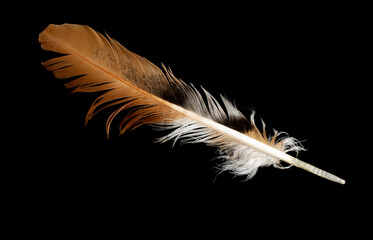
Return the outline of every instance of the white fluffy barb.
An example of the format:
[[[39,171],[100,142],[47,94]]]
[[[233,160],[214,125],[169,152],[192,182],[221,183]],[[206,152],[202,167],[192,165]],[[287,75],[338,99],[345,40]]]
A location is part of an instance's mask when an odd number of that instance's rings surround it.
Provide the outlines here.
[[[236,175],[242,175],[249,179],[255,175],[259,167],[273,166],[279,168],[283,168],[280,163],[281,160],[259,151],[249,146],[233,140],[222,134],[193,120],[185,118],[178,121],[171,125],[159,125],[158,128],[165,129],[172,129],[174,130],[165,136],[158,139],[158,142],[162,142],[173,141],[174,145],[178,140],[180,144],[197,143],[204,143],[211,146],[217,147],[220,155],[220,158],[223,159],[222,163],[217,166],[222,171],[229,171]],[[293,151],[297,153],[300,151],[304,150],[299,141],[292,137],[284,137],[278,138],[281,135],[286,133],[274,131],[274,136],[268,138],[268,144],[270,144],[273,138],[276,138],[275,144],[282,142],[280,151],[289,152]],[[250,119],[252,126],[255,126],[254,118],[255,112],[253,112]]]

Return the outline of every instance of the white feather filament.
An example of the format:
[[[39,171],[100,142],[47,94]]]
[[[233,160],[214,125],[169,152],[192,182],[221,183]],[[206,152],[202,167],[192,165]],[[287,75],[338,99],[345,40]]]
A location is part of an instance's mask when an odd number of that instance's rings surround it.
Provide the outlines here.
[[[252,178],[256,173],[259,167],[269,166],[271,165],[279,167],[280,160],[324,178],[341,184],[345,184],[345,180],[289,155],[285,152],[294,151],[298,152],[303,149],[294,138],[286,138],[284,144],[285,151],[283,152],[241,133],[209,119],[200,116],[192,112],[175,105],[171,106],[189,117],[189,119],[180,120],[167,128],[177,128],[172,132],[157,141],[164,142],[171,140],[181,140],[181,143],[196,143],[203,142],[209,145],[218,147],[222,157],[226,159],[222,166],[222,170],[228,170],[237,175],[247,175],[247,179]]]

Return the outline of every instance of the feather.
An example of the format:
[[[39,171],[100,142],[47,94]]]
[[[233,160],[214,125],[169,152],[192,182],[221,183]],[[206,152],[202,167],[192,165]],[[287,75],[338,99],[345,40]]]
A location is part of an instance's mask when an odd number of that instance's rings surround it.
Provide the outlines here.
[[[115,105],[117,109],[111,113],[106,124],[106,129],[108,136],[113,120],[121,112],[126,110],[126,116],[120,121],[119,128],[120,134],[146,124],[150,124],[158,128],[172,130],[166,136],[159,138],[157,142],[178,141],[185,143],[203,143],[217,147],[223,162],[219,167],[223,171],[229,171],[236,175],[245,175],[248,180],[255,175],[259,167],[270,166],[281,167],[280,161],[283,161],[327,179],[343,184],[344,180],[287,154],[291,151],[299,152],[304,149],[296,139],[288,136],[280,137],[283,133],[275,131],[273,136],[267,136],[264,123],[262,134],[256,126],[253,113],[249,121],[226,97],[220,96],[222,104],[203,88],[201,92],[191,84],[187,84],[174,76],[171,70],[162,65],[163,71],[148,60],[126,49],[118,42],[108,36],[104,36],[87,26],[67,24],[61,25],[49,25],[39,36],[39,41],[44,50],[56,52],[63,55],[42,63],[47,70],[52,71],[55,77],[60,79],[75,78],[69,82],[65,86],[73,92],[103,92],[89,108],[86,118],[86,123],[95,115],[102,110]]]

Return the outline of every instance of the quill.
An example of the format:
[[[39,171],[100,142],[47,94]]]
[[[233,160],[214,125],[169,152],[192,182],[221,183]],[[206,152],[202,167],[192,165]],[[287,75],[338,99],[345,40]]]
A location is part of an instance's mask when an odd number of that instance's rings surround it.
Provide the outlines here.
[[[171,70],[162,65],[163,71],[148,60],[128,50],[115,40],[106,35],[106,37],[87,26],[68,24],[61,25],[49,25],[39,36],[39,41],[44,50],[56,52],[63,55],[41,63],[47,70],[52,71],[55,77],[61,79],[74,78],[64,86],[75,92],[103,92],[92,104],[86,116],[86,123],[98,112],[109,107],[116,106],[116,110],[111,113],[106,124],[106,130],[108,135],[114,118],[121,112],[127,113],[118,126],[120,134],[146,124],[151,124],[160,128],[171,130],[166,136],[159,138],[157,142],[176,141],[183,143],[203,143],[217,147],[224,162],[218,167],[223,171],[229,171],[236,175],[244,175],[249,179],[255,175],[259,167],[270,166],[281,168],[281,161],[308,171],[329,180],[344,184],[344,180],[287,154],[290,151],[298,152],[304,149],[296,139],[291,137],[280,137],[284,134],[275,130],[273,136],[267,136],[264,123],[262,134],[255,124],[253,112],[249,120],[236,108],[234,104],[221,95],[221,103],[204,89],[200,91],[191,84],[187,84],[174,76]]]

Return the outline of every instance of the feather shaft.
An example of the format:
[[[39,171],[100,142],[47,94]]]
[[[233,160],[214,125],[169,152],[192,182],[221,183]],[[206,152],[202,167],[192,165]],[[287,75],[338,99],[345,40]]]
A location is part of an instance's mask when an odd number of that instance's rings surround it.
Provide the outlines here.
[[[318,168],[314,166],[289,155],[257,140],[223,125],[209,119],[200,116],[192,112],[182,108],[176,105],[172,104],[174,106],[170,106],[175,110],[184,114],[188,117],[208,127],[237,141],[241,143],[249,146],[259,151],[281,160],[287,163],[312,173],[321,177],[344,185],[346,181],[330,173]]]

